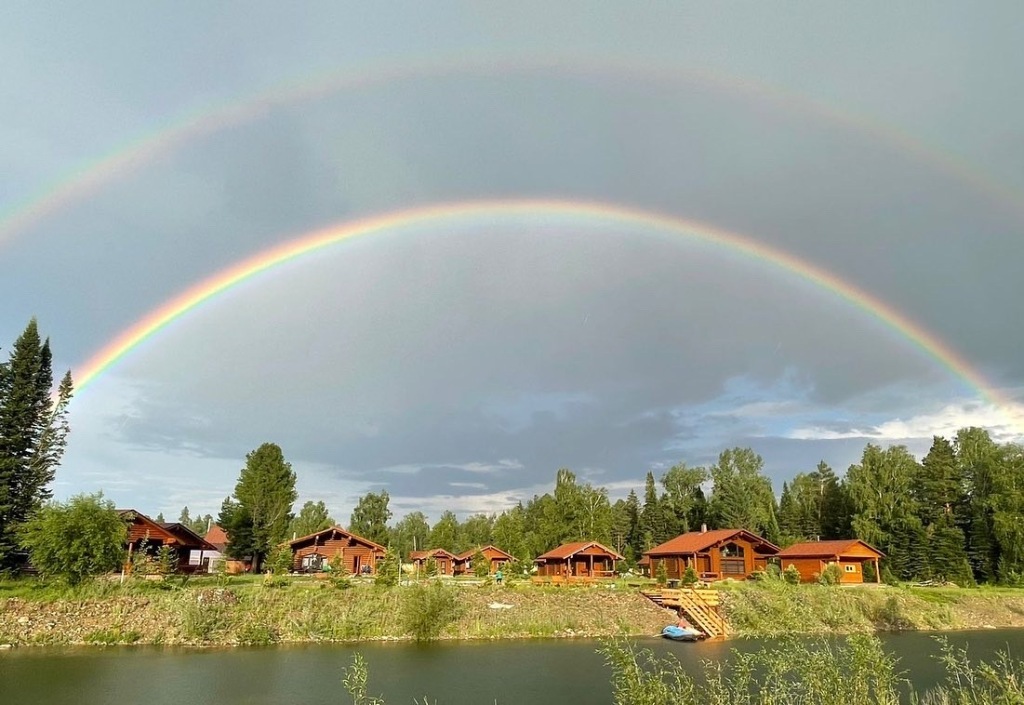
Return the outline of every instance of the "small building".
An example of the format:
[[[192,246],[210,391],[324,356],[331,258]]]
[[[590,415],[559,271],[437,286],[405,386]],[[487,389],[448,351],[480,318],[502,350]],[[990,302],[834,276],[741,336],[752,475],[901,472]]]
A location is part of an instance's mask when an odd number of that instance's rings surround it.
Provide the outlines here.
[[[874,566],[874,582],[880,583],[879,559],[885,555],[865,542],[858,539],[847,539],[797,543],[782,550],[776,555],[783,571],[792,565],[799,571],[801,582],[815,582],[829,564],[837,564],[841,572],[840,583],[845,584],[853,584],[864,583],[864,566],[869,563]]]
[[[131,571],[132,560],[140,551],[144,551],[149,558],[156,560],[161,548],[166,546],[174,551],[177,573],[199,572],[202,563],[192,565],[191,556],[193,550],[201,554],[212,554],[217,552],[217,548],[181,523],[158,523],[147,516],[133,509],[118,510],[120,514],[128,523],[126,571]]]
[[[455,556],[453,560],[454,575],[461,575],[475,572],[472,562],[478,551],[488,563],[489,574],[494,574],[503,568],[506,564],[515,560],[513,556],[502,550],[492,545],[471,549]]]
[[[726,578],[745,579],[758,570],[765,570],[768,560],[779,552],[779,548],[770,542],[744,529],[730,529],[708,530],[703,526],[701,530],[682,534],[645,552],[644,556],[650,560],[649,571],[650,576],[657,576],[659,564],[664,563],[668,578],[672,580],[681,579],[687,567],[692,566],[701,580],[710,581]]]
[[[450,576],[454,575],[454,567],[456,555],[442,548],[436,548],[434,549],[419,551],[414,551],[410,553],[410,559],[413,563],[414,571],[418,574],[422,574],[426,572],[426,565],[429,560],[433,560],[437,568],[437,575]]]
[[[354,534],[338,526],[334,526],[303,537],[296,538],[286,544],[292,551],[292,569],[301,572],[318,572],[329,569],[332,562],[340,558],[343,569],[354,575],[376,575],[378,564],[386,556],[386,548],[376,543]]]
[[[535,558],[539,576],[586,577],[615,577],[615,563],[625,558],[613,550],[597,542],[588,541],[580,542],[566,543]]]
[[[203,538],[217,550],[211,551],[190,551],[189,564],[195,566],[197,571],[211,573],[216,572],[222,563],[226,574],[239,574],[251,570],[251,556],[241,560],[229,557],[227,551],[230,539],[222,527],[214,523],[209,528]]]

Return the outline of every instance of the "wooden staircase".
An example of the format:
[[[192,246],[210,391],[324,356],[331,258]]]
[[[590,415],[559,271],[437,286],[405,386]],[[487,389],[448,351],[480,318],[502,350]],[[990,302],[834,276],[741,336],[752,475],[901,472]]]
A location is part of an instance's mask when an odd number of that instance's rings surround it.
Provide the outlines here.
[[[650,591],[642,591],[643,595],[659,606],[676,610],[710,638],[723,637],[728,634],[728,624],[719,612],[720,599],[717,591],[713,589],[686,589],[665,589]]]

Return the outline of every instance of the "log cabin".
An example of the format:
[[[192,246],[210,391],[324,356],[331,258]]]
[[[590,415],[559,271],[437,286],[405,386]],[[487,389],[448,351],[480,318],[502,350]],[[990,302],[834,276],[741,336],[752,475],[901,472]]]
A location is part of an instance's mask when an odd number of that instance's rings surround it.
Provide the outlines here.
[[[450,576],[454,575],[454,564],[456,556],[450,552],[442,548],[435,548],[435,549],[420,551],[414,551],[410,553],[410,559],[414,565],[414,569],[417,574],[423,574],[426,570],[426,565],[429,560],[434,560],[437,568],[437,575],[446,576]]]
[[[190,558],[193,551],[200,553],[212,554],[217,552],[216,547],[182,524],[171,522],[158,523],[147,516],[133,509],[117,510],[128,524],[127,551],[125,572],[131,572],[132,558],[140,551],[145,551],[146,555],[155,561],[161,547],[166,546],[174,550],[175,560],[175,571],[182,573],[198,572],[202,570],[201,565],[192,564]]]
[[[781,550],[770,542],[744,529],[730,529],[708,530],[703,525],[701,530],[682,534],[645,552],[644,556],[650,560],[649,572],[651,576],[657,575],[658,565],[664,563],[669,580],[681,580],[687,567],[692,566],[700,580],[711,581],[727,578],[746,579],[755,571],[766,569],[768,560]]]
[[[488,563],[489,574],[494,574],[501,569],[508,563],[515,560],[510,554],[492,545],[471,549],[455,556],[453,560],[454,575],[459,575],[473,573],[474,569],[472,562],[478,551]]]
[[[864,565],[871,564],[874,569],[874,583],[880,583],[879,560],[885,555],[865,542],[858,539],[847,539],[797,543],[782,550],[777,555],[781,568],[785,571],[791,564],[799,571],[801,582],[816,582],[828,564],[837,564],[841,572],[840,584],[857,584],[864,583]]]
[[[566,543],[535,558],[539,576],[584,577],[615,577],[615,563],[625,557],[596,541]]]
[[[286,544],[292,551],[292,570],[302,572],[320,572],[328,569],[333,561],[340,558],[343,569],[354,575],[376,575],[379,562],[383,560],[386,554],[386,548],[376,543],[354,534],[338,526],[334,526],[302,537],[296,538]]]

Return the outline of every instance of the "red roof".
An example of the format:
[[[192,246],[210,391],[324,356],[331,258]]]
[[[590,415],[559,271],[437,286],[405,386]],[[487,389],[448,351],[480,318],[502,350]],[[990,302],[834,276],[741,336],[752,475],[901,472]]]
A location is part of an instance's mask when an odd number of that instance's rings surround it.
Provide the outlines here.
[[[182,546],[197,550],[209,551],[219,550],[216,546],[199,535],[187,526],[179,522],[163,522],[159,524],[165,529],[177,537]]]
[[[453,559],[455,558],[454,554],[442,548],[437,548],[435,549],[419,551],[414,551],[410,553],[410,559],[414,561],[420,560],[424,560],[431,557],[436,558],[440,557],[444,558]]]
[[[617,560],[623,560],[624,557],[603,545],[597,542],[590,541],[586,542],[574,542],[561,545],[550,551],[539,556],[534,560],[564,560],[591,547],[597,547]]]
[[[216,547],[218,551],[224,552],[229,541],[229,539],[224,529],[217,524],[212,524],[205,536],[205,540]]]
[[[643,553],[646,555],[660,556],[669,555],[689,555],[705,551],[717,544],[741,535],[748,540],[758,543],[774,552],[779,551],[778,547],[748,531],[741,529],[720,529],[703,532],[699,531],[684,533]]]
[[[778,553],[778,558],[827,557],[839,556],[848,552],[854,545],[861,544],[877,554],[880,558],[885,555],[862,540],[856,539],[842,539],[811,542],[804,542],[795,544],[784,549]]]

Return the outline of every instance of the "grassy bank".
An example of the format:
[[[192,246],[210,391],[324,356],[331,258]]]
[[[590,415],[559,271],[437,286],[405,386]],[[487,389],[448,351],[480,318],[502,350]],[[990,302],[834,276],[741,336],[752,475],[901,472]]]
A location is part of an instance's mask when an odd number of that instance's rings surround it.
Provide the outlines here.
[[[362,582],[342,590],[327,581],[304,578],[267,581],[262,579],[232,578],[227,584],[213,579],[191,579],[183,585],[176,578],[163,583],[136,581],[123,584],[98,581],[74,590],[31,580],[0,583],[0,644],[27,645],[138,643],[211,645],[433,638],[480,639],[546,637],[599,637],[658,633],[665,623],[666,613],[624,585],[583,588],[545,588],[522,584],[503,586],[463,584],[381,588]]]
[[[972,588],[857,586],[790,585],[782,581],[721,584],[723,609],[737,636],[778,636],[796,634],[863,633],[879,631],[918,630],[951,630],[1024,627],[1024,589],[990,587]]]

